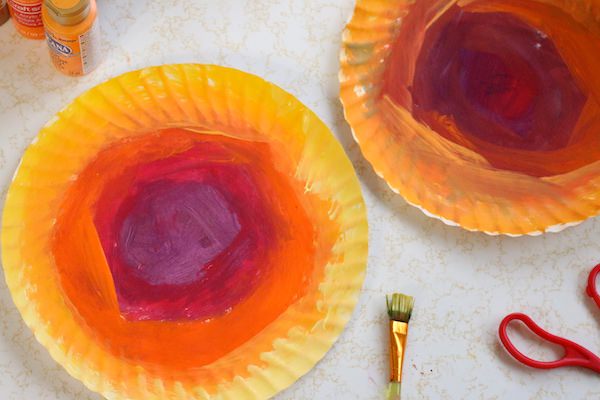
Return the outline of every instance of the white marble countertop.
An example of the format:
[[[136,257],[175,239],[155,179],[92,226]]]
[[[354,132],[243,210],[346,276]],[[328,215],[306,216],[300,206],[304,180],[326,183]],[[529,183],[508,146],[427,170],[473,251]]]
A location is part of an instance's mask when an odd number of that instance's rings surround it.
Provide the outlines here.
[[[599,376],[580,369],[538,371],[522,367],[505,354],[497,339],[498,322],[509,312],[522,311],[529,314],[544,327],[600,353],[600,312],[583,293],[588,272],[600,259],[600,221],[594,219],[558,234],[519,238],[491,237],[446,226],[427,217],[387,189],[362,157],[344,121],[338,97],[337,71],[340,34],[354,7],[351,0],[192,0],[181,1],[99,0],[103,62],[93,74],[80,79],[65,78],[52,69],[44,42],[22,40],[10,23],[0,27],[0,187],[4,196],[21,154],[43,124],[85,89],[123,72],[150,65],[183,62],[213,63],[234,67],[260,75],[297,96],[327,123],[351,157],[361,180],[370,218],[370,254],[368,272],[360,301],[349,325],[334,347],[316,367],[276,399],[381,399],[387,376],[385,293],[399,291],[414,294],[416,303],[405,364],[403,399],[600,399]],[[77,400],[100,399],[56,365],[24,325],[2,280],[0,287],[0,398],[6,400]]]

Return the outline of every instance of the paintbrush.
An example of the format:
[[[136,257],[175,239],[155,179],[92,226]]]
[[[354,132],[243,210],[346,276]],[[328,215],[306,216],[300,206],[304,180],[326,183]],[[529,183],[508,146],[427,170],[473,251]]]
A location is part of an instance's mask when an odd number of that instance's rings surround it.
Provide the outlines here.
[[[388,387],[387,400],[399,400],[401,392],[402,369],[405,351],[406,341],[408,330],[408,325],[412,312],[414,304],[414,298],[403,294],[395,293],[390,298],[386,295],[386,301],[388,313],[390,320],[390,382]]]

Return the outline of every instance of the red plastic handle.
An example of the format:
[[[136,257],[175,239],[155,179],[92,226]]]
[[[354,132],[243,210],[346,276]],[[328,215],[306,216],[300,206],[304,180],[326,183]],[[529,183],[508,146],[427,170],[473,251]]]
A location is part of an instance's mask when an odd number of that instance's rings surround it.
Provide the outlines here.
[[[588,278],[588,282],[586,290],[587,294],[593,299],[600,309],[600,296],[597,290],[596,285],[596,279],[600,271],[600,263],[594,267],[590,273]]]
[[[499,329],[499,333],[500,339],[507,350],[515,359],[528,366],[540,369],[550,369],[568,366],[575,366],[588,368],[600,374],[600,358],[578,344],[558,336],[552,334],[544,330],[534,322],[531,318],[524,314],[520,313],[514,313],[505,317],[501,323]],[[534,333],[541,338],[558,345],[562,347],[565,353],[563,357],[555,361],[548,362],[535,360],[525,355],[518,350],[511,341],[508,336],[507,331],[508,324],[515,320],[521,321]]]

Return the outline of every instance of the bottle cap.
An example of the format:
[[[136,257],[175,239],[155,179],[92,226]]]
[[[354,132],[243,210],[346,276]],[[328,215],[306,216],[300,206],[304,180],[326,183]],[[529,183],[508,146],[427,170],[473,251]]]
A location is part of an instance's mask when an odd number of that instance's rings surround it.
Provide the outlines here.
[[[75,25],[81,22],[88,16],[90,9],[90,0],[44,0],[45,5],[51,18],[61,25]]]

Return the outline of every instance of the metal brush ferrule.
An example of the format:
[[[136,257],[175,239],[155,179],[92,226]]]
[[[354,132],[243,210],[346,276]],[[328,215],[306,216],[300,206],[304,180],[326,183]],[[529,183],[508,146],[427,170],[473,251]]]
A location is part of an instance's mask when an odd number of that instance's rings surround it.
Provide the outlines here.
[[[408,323],[392,320],[390,320],[390,381],[395,382],[401,382],[402,374],[402,370],[405,351],[406,341],[408,330]]]

